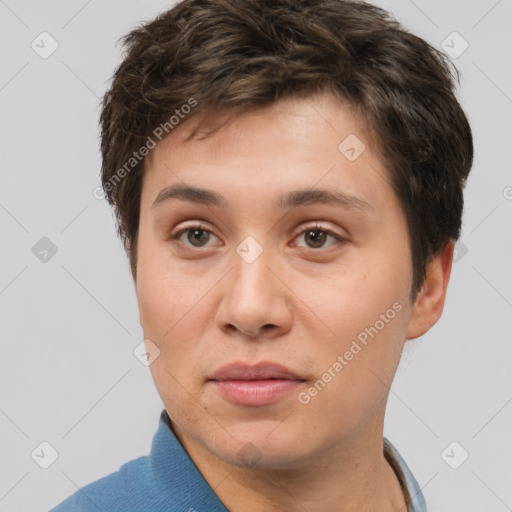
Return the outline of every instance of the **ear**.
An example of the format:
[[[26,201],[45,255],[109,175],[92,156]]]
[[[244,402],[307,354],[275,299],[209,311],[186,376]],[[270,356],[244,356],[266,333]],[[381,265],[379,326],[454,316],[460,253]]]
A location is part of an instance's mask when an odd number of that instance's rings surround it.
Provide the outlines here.
[[[443,311],[447,288],[451,272],[454,248],[454,241],[450,240],[446,245],[429,263],[426,270],[426,277],[421,289],[416,297],[406,335],[406,339],[414,339],[426,333],[439,319]]]

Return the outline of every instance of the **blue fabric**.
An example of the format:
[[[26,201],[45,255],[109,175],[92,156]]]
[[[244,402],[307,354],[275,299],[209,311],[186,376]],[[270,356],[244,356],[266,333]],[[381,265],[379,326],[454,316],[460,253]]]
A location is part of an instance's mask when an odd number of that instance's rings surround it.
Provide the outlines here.
[[[140,457],[126,463],[117,471],[81,488],[49,512],[229,512],[203,477],[171,429],[165,409],[161,415],[158,429],[153,439],[150,455]],[[425,503],[419,486],[400,455],[387,439],[384,439],[386,457],[391,457],[400,469],[399,478],[406,487],[406,498],[411,504],[408,512],[426,512]]]
[[[387,459],[395,471],[403,489],[408,508],[408,512],[427,512],[426,504],[423,494],[419,485],[406,463],[397,450],[388,439],[384,438],[384,452]]]

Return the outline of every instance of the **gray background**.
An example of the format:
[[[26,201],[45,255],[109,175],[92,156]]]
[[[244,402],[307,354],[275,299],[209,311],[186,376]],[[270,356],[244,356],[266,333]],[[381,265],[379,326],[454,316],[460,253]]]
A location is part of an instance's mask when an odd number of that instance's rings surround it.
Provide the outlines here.
[[[162,406],[148,370],[132,354],[142,339],[134,290],[126,258],[116,234],[112,215],[105,201],[94,198],[93,191],[99,184],[98,102],[121,55],[115,41],[139,22],[150,19],[171,4],[154,1],[5,1],[0,1],[0,105],[1,184],[0,191],[1,258],[0,277],[1,352],[0,365],[0,511],[40,511],[48,509],[84,485],[115,470],[126,461],[148,452]],[[454,60],[464,76],[459,94],[474,131],[476,161],[467,187],[463,234],[452,273],[444,315],[426,336],[408,344],[389,397],[385,434],[404,456],[424,491],[430,512],[476,511],[499,512],[512,509],[512,361],[511,324],[512,305],[510,220],[512,211],[512,69],[510,63],[512,44],[512,4],[510,0],[452,1],[401,0],[382,4],[409,28],[439,48],[444,40],[458,54],[467,40],[469,47]],[[58,49],[45,60],[31,48],[32,40],[42,48],[40,33],[46,30],[58,43]],[[41,468],[52,452],[39,445],[46,440],[58,453],[58,459],[47,469]],[[58,252],[43,253],[50,239]],[[45,52],[52,47],[49,38],[44,41]],[[466,450],[470,457],[456,469],[462,461]]]

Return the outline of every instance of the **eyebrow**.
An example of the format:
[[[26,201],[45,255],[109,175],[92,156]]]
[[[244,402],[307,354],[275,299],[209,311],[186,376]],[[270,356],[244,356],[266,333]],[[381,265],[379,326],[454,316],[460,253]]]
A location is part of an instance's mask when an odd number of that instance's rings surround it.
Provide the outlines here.
[[[335,189],[301,189],[282,194],[277,198],[276,206],[282,209],[291,208],[315,204],[323,204],[353,209],[366,210],[370,211],[374,209],[369,203],[358,197]],[[213,190],[180,184],[173,184],[161,190],[151,206],[152,210],[171,200],[181,200],[203,205],[219,207],[224,209],[228,208],[228,203],[225,197]]]

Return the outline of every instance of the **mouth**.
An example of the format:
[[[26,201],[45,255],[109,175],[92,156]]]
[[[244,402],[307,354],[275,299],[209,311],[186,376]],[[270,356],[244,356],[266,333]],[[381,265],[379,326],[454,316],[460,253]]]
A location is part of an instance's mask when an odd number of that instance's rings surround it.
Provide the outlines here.
[[[212,374],[208,380],[222,397],[234,404],[251,407],[259,407],[276,403],[303,385],[305,379],[300,377],[297,373],[283,366],[273,363],[263,362],[253,366],[242,363],[233,363],[223,366]]]

